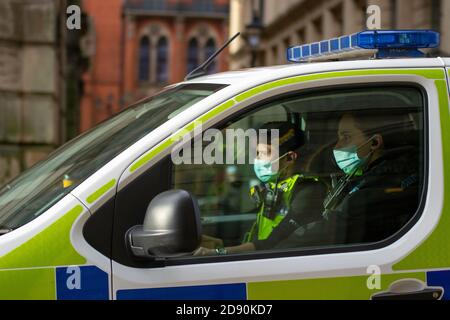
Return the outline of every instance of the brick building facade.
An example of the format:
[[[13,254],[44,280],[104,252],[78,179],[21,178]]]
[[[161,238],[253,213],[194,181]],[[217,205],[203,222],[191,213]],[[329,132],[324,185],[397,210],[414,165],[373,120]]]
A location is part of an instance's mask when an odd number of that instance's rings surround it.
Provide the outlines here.
[[[228,39],[228,30],[229,0],[111,0],[107,1],[91,0],[82,0],[83,11],[88,15],[89,30],[85,40],[85,51],[90,57],[90,69],[83,75],[84,91],[81,104],[80,127],[82,132],[119,111],[124,107],[137,100],[158,91],[166,85],[181,81],[191,69],[202,62]],[[225,51],[211,68],[212,72],[228,70],[227,50]]]

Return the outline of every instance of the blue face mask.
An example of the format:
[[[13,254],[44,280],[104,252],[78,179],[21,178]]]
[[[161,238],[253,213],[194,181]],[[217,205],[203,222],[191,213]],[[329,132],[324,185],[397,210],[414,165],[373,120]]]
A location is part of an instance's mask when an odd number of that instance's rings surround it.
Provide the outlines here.
[[[273,161],[264,160],[256,159],[254,161],[254,171],[256,175],[261,182],[265,183],[276,180],[279,174],[280,170],[274,171],[272,168],[272,164],[287,155],[287,154]]]
[[[273,172],[272,167],[272,163],[271,161],[255,159],[254,162],[254,171],[259,180],[265,183],[273,180],[277,177],[278,173],[277,172]]]
[[[334,157],[339,168],[347,175],[353,173],[357,168],[361,168],[368,159],[370,154],[363,158],[359,158],[357,151],[361,147],[372,141],[371,138],[369,141],[363,144],[359,147],[355,146],[355,145],[344,148],[338,149],[333,150]]]
[[[333,150],[334,155],[336,162],[339,167],[345,174],[349,174],[353,172],[356,168],[360,166],[363,160],[358,157],[357,150],[356,146],[352,146],[350,147],[341,149],[337,149]]]

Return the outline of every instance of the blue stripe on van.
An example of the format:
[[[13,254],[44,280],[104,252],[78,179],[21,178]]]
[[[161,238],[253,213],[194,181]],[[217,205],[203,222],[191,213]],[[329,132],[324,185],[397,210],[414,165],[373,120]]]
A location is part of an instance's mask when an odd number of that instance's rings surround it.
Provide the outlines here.
[[[211,285],[199,286],[173,287],[167,288],[138,289],[126,290],[117,290],[117,300],[246,300],[246,283],[240,283],[238,284]]]
[[[95,266],[73,266],[71,267],[60,267],[56,268],[56,276],[57,298],[59,300],[109,300],[109,287],[108,274]]]
[[[450,300],[450,270],[445,270],[447,271],[439,271],[427,272],[427,286],[434,287],[440,287],[444,288],[444,293],[442,299],[443,300]]]

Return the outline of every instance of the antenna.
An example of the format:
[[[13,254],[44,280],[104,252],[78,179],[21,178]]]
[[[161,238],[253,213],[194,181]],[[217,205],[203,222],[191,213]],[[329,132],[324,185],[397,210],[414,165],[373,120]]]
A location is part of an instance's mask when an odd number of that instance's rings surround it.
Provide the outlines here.
[[[192,71],[185,77],[185,81],[201,76],[206,74],[208,66],[211,64],[216,57],[218,55],[236,38],[240,35],[240,31],[231,38],[219,49],[212,55],[203,63],[198,67]]]

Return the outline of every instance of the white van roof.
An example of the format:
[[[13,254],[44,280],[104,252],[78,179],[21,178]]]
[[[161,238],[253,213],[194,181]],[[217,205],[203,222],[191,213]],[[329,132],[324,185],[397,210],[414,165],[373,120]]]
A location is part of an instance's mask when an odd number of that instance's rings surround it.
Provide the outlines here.
[[[363,60],[328,62],[306,63],[294,63],[283,65],[267,67],[246,69],[235,71],[224,72],[195,78],[185,82],[182,84],[195,83],[216,83],[232,85],[241,85],[245,84],[252,86],[283,78],[307,74],[338,71],[364,69],[378,69],[401,68],[409,69],[416,68],[450,67],[450,58],[410,58],[406,59],[385,59]]]

